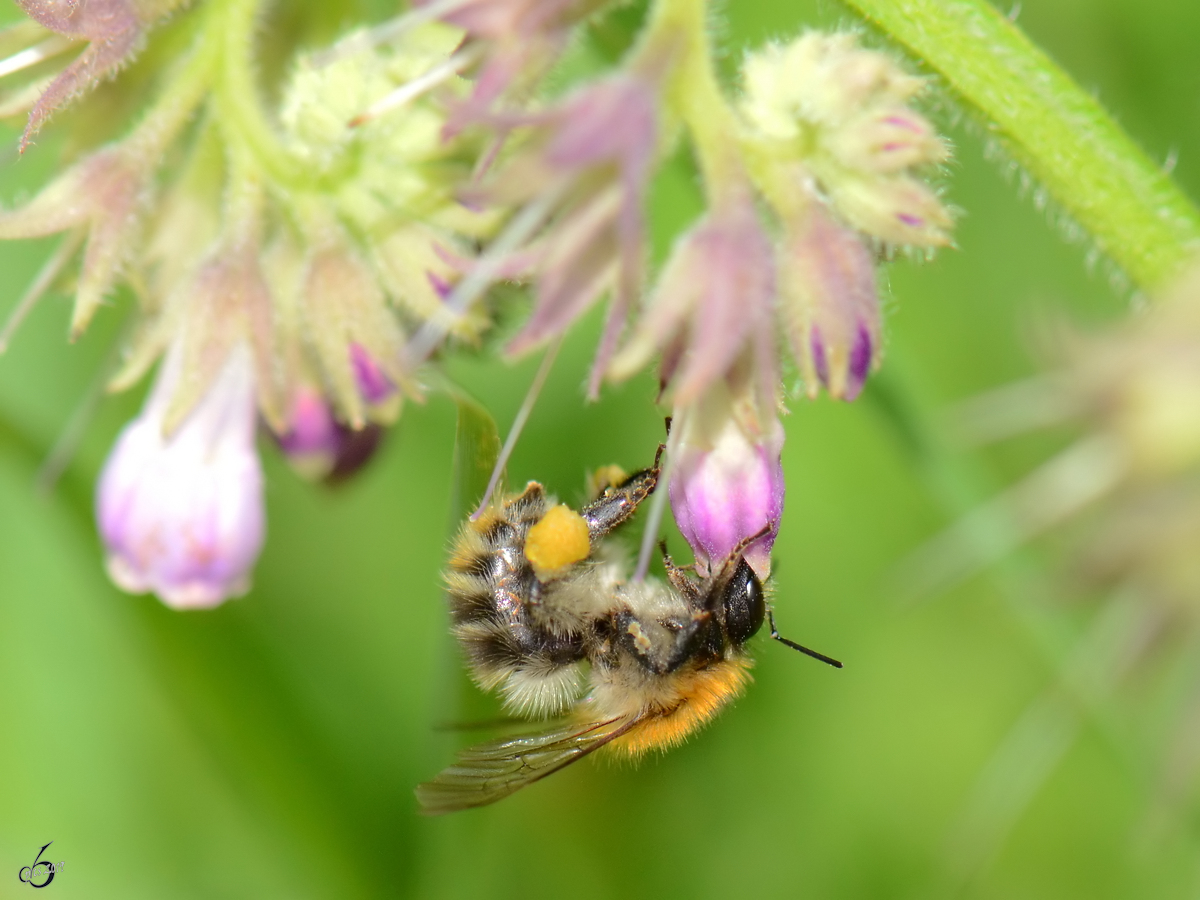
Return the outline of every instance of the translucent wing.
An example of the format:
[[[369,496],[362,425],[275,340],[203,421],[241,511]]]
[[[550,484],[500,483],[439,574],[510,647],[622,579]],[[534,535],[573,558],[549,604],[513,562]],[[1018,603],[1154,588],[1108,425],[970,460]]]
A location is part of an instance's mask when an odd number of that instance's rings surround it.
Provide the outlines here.
[[[543,732],[498,739],[469,748],[459,753],[457,762],[444,770],[433,780],[417,787],[416,795],[424,813],[434,815],[490,804],[507,796],[528,785],[557,771],[626,733],[638,723],[639,719],[623,717],[602,722],[583,725],[577,723]]]

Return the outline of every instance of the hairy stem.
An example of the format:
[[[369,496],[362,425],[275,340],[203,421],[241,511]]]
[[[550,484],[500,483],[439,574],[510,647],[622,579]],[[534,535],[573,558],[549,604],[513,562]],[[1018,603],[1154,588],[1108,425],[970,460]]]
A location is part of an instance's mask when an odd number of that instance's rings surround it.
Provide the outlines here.
[[[302,185],[307,179],[302,167],[280,142],[273,130],[261,105],[253,60],[256,25],[261,12],[259,0],[223,0],[223,4],[213,9],[221,11],[212,17],[212,27],[206,36],[209,40],[221,42],[223,53],[220,77],[216,86],[215,101],[218,114],[225,122],[227,131],[236,131],[257,162],[273,181],[291,186]]]
[[[651,67],[665,59],[674,59],[674,66],[668,82],[667,100],[687,126],[710,201],[733,185],[744,182],[733,136],[739,132],[738,122],[717,80],[708,32],[708,4],[702,0],[660,0],[653,9],[647,29],[633,55],[633,66]]]
[[[1096,243],[1143,291],[1161,286],[1200,245],[1200,212],[1163,172],[1133,142],[1093,97],[1087,94],[1020,31],[985,0],[843,0],[876,27],[936,70],[951,90],[985,122],[986,128]]]

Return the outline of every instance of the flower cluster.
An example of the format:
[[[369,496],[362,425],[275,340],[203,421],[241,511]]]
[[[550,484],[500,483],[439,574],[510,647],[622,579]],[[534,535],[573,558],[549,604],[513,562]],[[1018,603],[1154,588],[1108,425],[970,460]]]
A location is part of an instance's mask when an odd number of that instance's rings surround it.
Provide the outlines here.
[[[611,298],[587,393],[660,359],[661,398],[675,417],[668,450],[671,508],[703,571],[739,549],[765,578],[782,511],[783,374],[794,361],[808,393],[853,400],[878,362],[883,341],[875,266],[893,248],[931,248],[948,243],[949,214],[922,177],[946,159],[947,147],[910,103],[924,84],[851,35],[811,33],[746,57],[736,102],[716,79],[704,2],[658,0],[619,66],[546,101],[538,89],[581,26],[608,5],[600,0],[421,0],[398,19],[317,53],[296,52],[278,84],[263,84],[254,60],[258,3],[29,0],[25,56],[0,68],[27,76],[3,108],[29,110],[23,146],[58,111],[127,64],[159,26],[184,50],[138,81],[154,97],[123,136],[105,138],[23,205],[0,213],[0,239],[63,234],[59,263],[80,256],[72,333],[79,334],[117,291],[136,298],[132,335],[112,388],[128,388],[159,367],[144,413],[122,435],[100,482],[98,512],[114,581],[130,591],[152,591],[172,606],[208,606],[244,591],[266,527],[253,423],[260,420],[301,475],[324,480],[346,477],[368,458],[405,398],[421,396],[422,369],[463,345],[489,339],[497,281],[528,283],[533,307],[504,350],[514,356],[557,341],[587,309]],[[691,144],[709,204],[648,287],[644,206],[655,169],[681,139]],[[55,74],[51,63],[78,46],[78,57]]]
[[[764,531],[748,555],[765,577],[782,507],[779,332],[786,334],[810,396],[823,386],[835,397],[854,400],[881,355],[882,327],[874,258],[894,247],[931,248],[948,243],[949,213],[919,175],[945,161],[948,149],[926,120],[907,105],[924,85],[884,54],[859,47],[853,35],[808,33],[790,44],[751,54],[745,61],[741,102],[730,103],[712,73],[702,19],[665,4],[619,72],[579,89],[527,123],[526,142],[498,163],[488,182],[490,195],[519,203],[533,218],[496,260],[483,259],[491,277],[523,275],[534,281],[537,298],[529,320],[508,347],[514,354],[555,338],[606,292],[613,297],[589,386],[594,395],[602,378],[627,378],[658,355],[663,393],[678,425],[670,447],[681,461],[671,485],[672,507],[702,569],[718,562],[743,540]],[[642,305],[631,302],[642,284],[642,208],[648,171],[669,147],[671,122],[683,123],[704,177],[710,208],[679,240]]]

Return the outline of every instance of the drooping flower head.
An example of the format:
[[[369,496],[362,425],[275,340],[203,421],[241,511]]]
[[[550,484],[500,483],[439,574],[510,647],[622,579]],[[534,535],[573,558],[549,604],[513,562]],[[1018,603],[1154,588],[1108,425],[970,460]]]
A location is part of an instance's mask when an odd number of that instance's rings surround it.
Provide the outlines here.
[[[781,502],[778,344],[787,333],[807,383],[851,399],[878,358],[881,335],[871,260],[891,247],[945,244],[949,218],[916,170],[942,161],[946,149],[925,121],[906,107],[921,83],[846,36],[811,36],[747,59],[742,100],[727,98],[713,67],[706,4],[652,3],[640,33],[616,68],[546,102],[535,90],[586,18],[608,5],[602,0],[418,0],[392,23],[348,37],[335,52],[295,52],[290,67],[256,66],[256,3],[220,5],[179,23],[177,53],[145,55],[136,86],[151,102],[128,121],[105,123],[106,146],[73,148],[78,163],[23,208],[0,214],[0,238],[66,233],[43,287],[84,247],[73,333],[119,291],[134,299],[125,363],[113,386],[129,387],[167,355],[146,412],[122,443],[178,461],[191,433],[237,370],[251,373],[238,381],[291,463],[320,478],[346,470],[345,459],[363,457],[399,412],[402,395],[420,396],[417,366],[436,366],[462,343],[480,347],[505,295],[483,296],[498,280],[525,279],[532,285],[533,310],[506,346],[511,355],[551,343],[606,294],[613,297],[588,386],[594,397],[603,376],[626,377],[661,353],[662,398],[676,413],[679,466],[670,491],[702,567],[754,537],[748,556],[765,575]],[[46,75],[49,56],[82,50],[37,102],[29,84],[18,99],[33,106],[27,139],[53,110],[117,71],[180,0],[21,0],[46,46],[0,69]],[[676,137],[690,142],[709,207],[682,238],[642,308],[646,188]],[[238,589],[230,577],[199,600],[158,571],[179,554],[113,526],[114,572],[175,602],[211,602]]]
[[[244,344],[235,348],[198,401],[172,431],[165,426],[181,378],[185,377],[182,344],[177,344],[167,356],[142,414],[123,430],[101,474],[97,491],[97,519],[107,553],[107,566],[114,583],[130,593],[154,592],[166,605],[182,609],[214,606],[249,589],[251,570],[261,549],[265,528],[262,471],[254,443],[256,417],[254,374],[250,351]]]
[[[776,284],[773,248],[748,191],[730,191],[724,202],[678,240],[631,338],[609,367],[609,377],[623,379],[642,367],[657,350],[662,352],[661,383],[669,390],[674,406],[690,406],[731,371],[738,358],[752,358],[760,394],[773,397],[776,390],[774,311]]]
[[[676,418],[678,423],[671,436],[671,448],[676,458],[669,486],[671,507],[677,525],[690,546],[702,572],[718,567],[749,539],[756,538],[741,554],[762,580],[771,573],[771,552],[782,518],[785,489],[781,455],[785,432],[774,409],[761,409],[747,365],[743,364],[731,378],[712,383],[699,401]]]
[[[861,48],[853,34],[824,34],[813,32],[790,43],[751,53],[746,62],[740,111],[760,160],[754,171],[758,184],[779,220],[780,313],[809,395],[814,397],[822,386],[838,399],[853,400],[881,358],[882,326],[875,270],[876,253],[896,247],[931,248],[948,244],[951,216],[920,173],[945,161],[949,150],[926,119],[907,105],[924,88],[923,80],[907,74],[886,54]]]
[[[815,397],[821,385],[834,397],[851,401],[859,395],[870,371],[877,364],[883,334],[874,259],[860,237],[835,221],[822,204],[814,202],[784,233],[778,249],[780,281],[779,312],[810,397]]]

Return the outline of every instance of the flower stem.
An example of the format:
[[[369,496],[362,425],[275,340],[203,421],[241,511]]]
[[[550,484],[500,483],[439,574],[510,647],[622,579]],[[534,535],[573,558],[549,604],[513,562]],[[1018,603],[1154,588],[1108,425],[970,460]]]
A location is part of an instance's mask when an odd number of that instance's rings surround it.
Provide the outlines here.
[[[739,124],[719,84],[713,64],[705,0],[658,0],[652,12],[647,29],[633,55],[633,66],[660,64],[663,59],[677,58],[668,82],[667,101],[682,119],[690,132],[698,163],[712,205],[719,194],[745,183],[740,164],[735,136],[740,132]]]
[[[259,0],[224,0],[215,6],[210,28],[205,36],[209,40],[222,42],[222,57],[220,71],[215,91],[215,103],[219,116],[225,121],[227,131],[236,131],[257,162],[273,181],[289,186],[300,186],[310,180],[298,162],[280,142],[269,124],[259,99],[259,91],[253,63],[255,31],[261,5]]]
[[[1167,280],[1200,245],[1200,212],[1099,105],[1006,18],[984,0],[845,0],[873,25],[932,67],[968,107],[983,119],[988,130],[1094,240],[1099,250],[1108,256],[1143,290],[1152,290]]]

